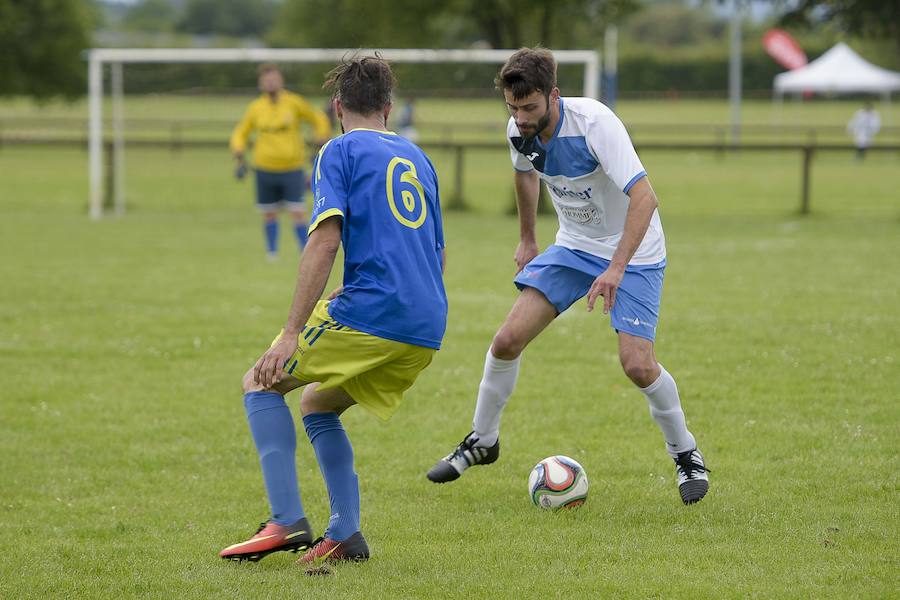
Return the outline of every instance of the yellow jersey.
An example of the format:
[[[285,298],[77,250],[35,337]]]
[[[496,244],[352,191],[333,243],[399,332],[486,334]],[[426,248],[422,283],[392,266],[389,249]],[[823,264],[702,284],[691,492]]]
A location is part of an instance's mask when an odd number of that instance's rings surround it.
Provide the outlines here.
[[[249,137],[253,131],[257,132],[254,148],[254,162],[257,168],[268,171],[284,172],[302,168],[305,159],[304,144],[299,132],[300,122],[306,122],[312,126],[317,141],[323,141],[329,138],[331,133],[330,126],[327,116],[298,95],[282,89],[274,101],[265,93],[250,103],[243,117],[233,131],[230,141],[230,148],[233,153],[245,151]]]

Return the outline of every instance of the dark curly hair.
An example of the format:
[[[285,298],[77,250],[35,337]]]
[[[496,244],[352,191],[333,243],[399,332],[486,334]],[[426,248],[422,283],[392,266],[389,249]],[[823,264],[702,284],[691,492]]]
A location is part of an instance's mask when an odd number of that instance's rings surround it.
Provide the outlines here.
[[[546,98],[557,84],[557,67],[555,59],[550,50],[542,47],[522,48],[510,56],[497,75],[494,82],[497,89],[501,91],[509,90],[512,94],[514,99],[519,100],[539,90]]]
[[[345,59],[327,74],[324,88],[332,90],[333,96],[339,99],[345,108],[352,112],[366,116],[382,111],[391,103],[393,86],[396,80],[388,62],[375,52],[375,56],[353,56]]]

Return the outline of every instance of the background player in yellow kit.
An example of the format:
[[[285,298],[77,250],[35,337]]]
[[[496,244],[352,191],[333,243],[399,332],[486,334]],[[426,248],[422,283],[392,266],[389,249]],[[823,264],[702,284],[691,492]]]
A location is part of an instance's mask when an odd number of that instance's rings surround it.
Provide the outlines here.
[[[284,89],[283,75],[274,64],[264,64],[259,67],[259,88],[262,94],[250,104],[231,136],[230,147],[236,161],[236,175],[240,180],[247,172],[246,151],[249,137],[255,131],[254,162],[256,173],[256,202],[263,216],[267,252],[270,259],[277,257],[278,235],[278,210],[284,204],[292,215],[296,236],[301,249],[306,246],[308,221],[304,203],[306,180],[303,168],[305,159],[304,144],[300,134],[300,123],[312,125],[315,142],[321,146],[330,136],[331,131],[328,119],[324,113],[310,104],[301,96]]]

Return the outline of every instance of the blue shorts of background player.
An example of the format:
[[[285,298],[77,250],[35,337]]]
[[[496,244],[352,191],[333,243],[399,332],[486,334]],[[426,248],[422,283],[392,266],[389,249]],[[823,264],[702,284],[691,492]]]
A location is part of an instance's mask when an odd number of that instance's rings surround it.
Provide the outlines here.
[[[256,203],[263,215],[266,249],[271,260],[276,257],[278,242],[278,210],[286,206],[292,216],[296,237],[301,250],[306,246],[308,222],[304,200],[307,185],[304,171],[300,169],[283,172],[275,172],[256,169]]]
[[[541,292],[556,309],[558,313],[562,313],[578,300],[586,295],[595,279],[609,267],[610,261],[582,251],[551,245],[542,253],[529,262],[514,280],[517,288],[532,287]],[[660,301],[666,260],[648,265],[628,265],[616,295],[611,312],[611,326],[617,331],[654,341],[658,320]]]
[[[277,208],[283,205],[302,204],[304,199],[306,184],[305,174],[302,169],[283,172],[275,172],[256,169],[256,200],[258,207],[262,209]]]

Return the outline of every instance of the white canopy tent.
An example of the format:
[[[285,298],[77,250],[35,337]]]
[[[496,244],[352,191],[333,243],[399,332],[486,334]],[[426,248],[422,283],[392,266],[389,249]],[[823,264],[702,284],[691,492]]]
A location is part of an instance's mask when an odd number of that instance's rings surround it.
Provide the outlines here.
[[[892,92],[900,91],[900,73],[891,71],[869,63],[844,43],[837,44],[818,58],[803,67],[777,75],[774,80],[775,95],[779,99],[786,93],[818,92],[823,93],[867,93],[880,94],[887,102]]]

